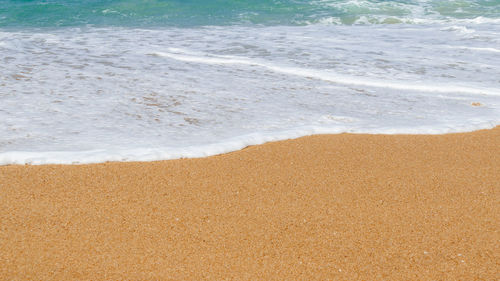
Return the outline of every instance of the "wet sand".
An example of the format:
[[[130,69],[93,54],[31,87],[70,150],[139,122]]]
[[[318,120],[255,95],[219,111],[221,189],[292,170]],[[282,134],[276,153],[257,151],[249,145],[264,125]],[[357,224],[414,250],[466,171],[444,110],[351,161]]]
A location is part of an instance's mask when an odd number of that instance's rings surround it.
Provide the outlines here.
[[[0,166],[0,280],[51,279],[130,280],[220,280],[224,279],[245,280],[326,280],[500,280],[500,128],[470,133],[432,136],[342,135],[322,135],[250,147],[237,152],[206,158],[140,163],[111,163],[91,165]]]

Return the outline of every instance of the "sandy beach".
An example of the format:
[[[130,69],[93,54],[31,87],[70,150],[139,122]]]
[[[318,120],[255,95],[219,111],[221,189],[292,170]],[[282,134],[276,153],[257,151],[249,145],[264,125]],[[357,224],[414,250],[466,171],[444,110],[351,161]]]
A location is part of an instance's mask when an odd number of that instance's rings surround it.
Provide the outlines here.
[[[111,163],[86,165],[0,166],[0,280],[9,280],[328,280],[500,280],[500,127],[496,129],[450,135],[320,135],[250,147],[236,152],[212,157],[143,163]]]

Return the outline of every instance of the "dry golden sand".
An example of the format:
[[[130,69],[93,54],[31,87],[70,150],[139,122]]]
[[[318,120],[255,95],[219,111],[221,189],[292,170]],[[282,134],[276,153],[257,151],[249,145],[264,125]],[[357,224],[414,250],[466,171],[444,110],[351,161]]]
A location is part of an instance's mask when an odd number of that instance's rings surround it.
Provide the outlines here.
[[[339,135],[316,136],[252,147],[236,152],[214,157],[145,163],[115,163],[75,166],[0,166],[0,280],[55,279],[110,279],[234,280],[277,279],[299,280],[322,279],[351,280],[500,280],[500,128],[471,133],[433,136]]]

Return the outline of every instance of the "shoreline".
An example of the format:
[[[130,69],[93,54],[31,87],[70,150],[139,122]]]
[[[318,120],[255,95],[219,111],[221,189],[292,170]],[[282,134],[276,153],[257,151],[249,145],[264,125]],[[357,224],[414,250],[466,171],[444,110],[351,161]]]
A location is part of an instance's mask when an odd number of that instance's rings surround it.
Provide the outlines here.
[[[317,136],[350,135],[375,136],[427,136],[448,135],[470,133],[486,130],[494,130],[500,127],[499,125],[492,127],[480,128],[470,131],[463,131],[443,133],[363,133],[351,132],[325,133],[318,129],[307,129],[297,131],[281,132],[288,137],[282,137],[258,136],[250,135],[231,138],[223,142],[189,147],[169,148],[140,149],[142,148],[102,152],[106,150],[100,149],[77,151],[46,151],[42,152],[24,151],[16,151],[0,152],[0,167],[5,166],[20,165],[18,166],[32,165],[36,166],[43,165],[90,165],[108,163],[141,163],[166,161],[188,159],[199,159],[217,156],[240,151],[249,147],[264,145],[275,142],[292,141],[298,139]],[[68,155],[75,157],[80,160],[68,160]],[[52,157],[51,161],[46,159]],[[108,159],[106,160],[96,160],[98,159]],[[19,160],[20,157],[25,160]]]
[[[69,165],[0,165],[0,279],[90,279],[101,280],[124,279],[318,279],[366,280],[451,279],[498,279],[497,262],[500,258],[498,226],[500,213],[500,126],[490,130],[438,135],[376,135],[356,134],[316,135],[246,147],[237,151],[207,157],[145,162],[115,162]]]

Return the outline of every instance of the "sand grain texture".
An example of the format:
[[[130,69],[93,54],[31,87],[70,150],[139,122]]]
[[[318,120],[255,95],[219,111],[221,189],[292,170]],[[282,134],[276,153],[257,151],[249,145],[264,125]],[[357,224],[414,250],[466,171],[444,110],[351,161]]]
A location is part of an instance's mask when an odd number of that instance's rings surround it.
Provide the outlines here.
[[[270,143],[215,157],[144,163],[112,163],[76,166],[0,166],[0,280],[39,280],[100,279],[219,280],[223,279],[246,280],[357,280],[500,280],[500,128],[471,133],[433,136],[339,135],[312,136],[289,141]]]

